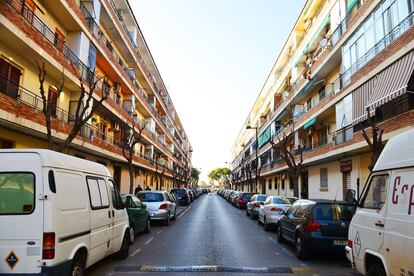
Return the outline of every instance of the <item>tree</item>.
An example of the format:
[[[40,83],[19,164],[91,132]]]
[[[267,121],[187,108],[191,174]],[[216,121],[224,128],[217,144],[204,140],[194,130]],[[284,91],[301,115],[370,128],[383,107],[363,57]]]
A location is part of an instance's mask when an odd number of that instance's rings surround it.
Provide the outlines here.
[[[146,126],[146,122],[141,122],[141,126],[133,119],[131,123],[126,126],[124,133],[124,137],[122,145],[122,152],[124,157],[127,161],[129,172],[130,182],[129,189],[129,193],[133,193],[134,181],[134,167],[133,163],[135,152],[135,148],[136,144],[140,142],[142,137],[142,133]]]
[[[165,165],[160,165],[159,162],[160,159],[164,159],[164,155],[162,154],[154,153],[154,155],[153,162],[155,163],[156,185],[156,190],[161,189],[163,185],[162,184],[163,178],[165,171]],[[160,169],[162,170],[159,170]]]
[[[229,168],[223,167],[219,167],[221,168],[216,168],[211,171],[210,172],[208,175],[209,178],[219,183],[224,183],[227,187],[230,183],[231,171]]]
[[[368,123],[370,128],[371,128],[372,142],[371,141],[369,137],[365,128],[362,128],[362,134],[368,145],[370,149],[371,153],[371,162],[368,167],[369,170],[372,171],[384,147],[382,139],[383,129],[377,126],[374,118],[370,116],[369,108],[367,108]]]
[[[197,185],[199,181],[199,177],[201,173],[201,171],[196,168],[192,167],[191,168],[191,179],[192,185]]]
[[[60,152],[69,147],[69,146],[79,133],[81,129],[92,117],[100,106],[102,106],[103,102],[107,99],[109,91],[102,91],[101,100],[95,100],[93,96],[98,84],[106,78],[106,76],[101,77],[97,77],[94,70],[88,70],[88,76],[85,81],[82,72],[80,72],[78,78],[80,91],[77,103],[78,103],[74,114],[69,114],[71,121],[71,127],[69,133],[64,141],[54,146],[54,140],[52,134],[52,121],[55,114],[56,107],[45,91],[44,85],[47,75],[47,71],[44,61],[41,66],[37,60],[36,61],[39,72],[38,77],[40,86],[39,89],[43,103],[42,113],[44,113],[46,124],[48,148]],[[56,95],[54,97],[58,99],[64,88],[64,75],[62,72],[62,78],[57,83]],[[86,82],[88,87],[84,87]],[[77,72],[74,67],[73,71]]]
[[[290,180],[293,186],[294,192],[294,196],[299,197],[299,177],[301,173],[302,169],[303,158],[304,148],[300,144],[296,150],[295,149],[293,131],[295,130],[292,126],[292,131],[287,135],[283,131],[283,137],[278,139],[280,140],[277,143],[272,140],[270,140],[271,145],[275,152],[277,154],[284,160],[287,165],[289,170]]]

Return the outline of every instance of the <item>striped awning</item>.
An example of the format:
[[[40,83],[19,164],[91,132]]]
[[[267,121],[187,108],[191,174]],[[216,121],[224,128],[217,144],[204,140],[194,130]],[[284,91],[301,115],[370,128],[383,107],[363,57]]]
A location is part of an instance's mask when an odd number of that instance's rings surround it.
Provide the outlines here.
[[[367,104],[371,93],[372,93],[374,85],[375,77],[374,77],[356,89],[352,92],[352,121],[354,125],[367,119],[366,109],[365,107]]]
[[[397,61],[388,67],[377,75],[373,90],[365,107],[365,110],[368,106],[373,113],[376,108],[402,95],[407,92],[408,84],[413,73],[414,69],[414,51],[411,51],[410,53],[401,58]]]

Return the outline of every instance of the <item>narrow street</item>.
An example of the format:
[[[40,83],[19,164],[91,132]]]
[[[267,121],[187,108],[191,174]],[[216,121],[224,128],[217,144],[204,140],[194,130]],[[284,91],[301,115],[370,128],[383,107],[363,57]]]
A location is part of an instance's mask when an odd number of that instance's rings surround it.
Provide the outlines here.
[[[153,225],[150,234],[142,234],[137,236],[135,242],[130,249],[129,257],[123,261],[119,261],[111,257],[107,258],[88,269],[87,275],[101,275],[140,274],[155,275],[162,274],[185,275],[235,275],[241,273],[248,275],[260,274],[267,268],[275,273],[267,273],[265,274],[290,275],[294,274],[307,275],[357,275],[351,269],[344,256],[316,256],[312,259],[307,261],[299,261],[294,255],[294,251],[290,246],[277,243],[275,232],[265,232],[262,226],[245,215],[245,211],[236,209],[216,194],[203,195],[186,210],[168,227],[160,225]],[[220,272],[195,272],[191,266],[210,266]],[[255,273],[249,273],[249,269],[256,269]],[[168,270],[171,272],[158,272],[162,270]],[[192,268],[193,272],[184,273]]]

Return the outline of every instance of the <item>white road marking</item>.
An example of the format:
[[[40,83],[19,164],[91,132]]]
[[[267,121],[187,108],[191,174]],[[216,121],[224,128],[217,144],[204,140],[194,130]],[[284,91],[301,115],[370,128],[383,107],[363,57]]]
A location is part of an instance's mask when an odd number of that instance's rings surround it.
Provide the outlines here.
[[[133,252],[130,256],[130,257],[134,257],[135,255],[141,251],[141,249],[139,248]]]
[[[281,247],[281,248],[285,253],[291,257],[293,257],[293,254],[288,250],[283,247]]]
[[[300,264],[302,267],[306,267],[308,266],[304,263],[300,263]]]
[[[156,232],[157,235],[161,233],[163,231],[161,230],[160,230]]]
[[[152,237],[148,239],[144,244],[147,245],[155,238],[153,237]]]
[[[268,237],[271,241],[276,243],[276,240],[271,237]]]
[[[188,213],[188,211],[191,207],[190,205],[189,207],[177,216],[177,218],[179,218],[183,216],[187,211]]]

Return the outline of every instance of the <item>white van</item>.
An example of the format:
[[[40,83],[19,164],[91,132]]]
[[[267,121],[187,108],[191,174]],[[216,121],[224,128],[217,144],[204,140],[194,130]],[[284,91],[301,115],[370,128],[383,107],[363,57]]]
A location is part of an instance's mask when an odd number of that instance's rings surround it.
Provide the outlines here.
[[[85,268],[93,264],[106,256],[116,253],[121,258],[127,258],[129,247],[129,229],[128,216],[114,182],[105,166],[92,162],[48,150],[28,149],[15,150],[0,150],[0,273],[26,273],[34,274],[38,273],[68,275],[84,275]]]
[[[393,137],[387,144],[377,162],[372,173],[369,178],[359,201],[357,210],[349,226],[348,244],[345,248],[346,254],[356,270],[365,275],[414,275],[414,129]]]

